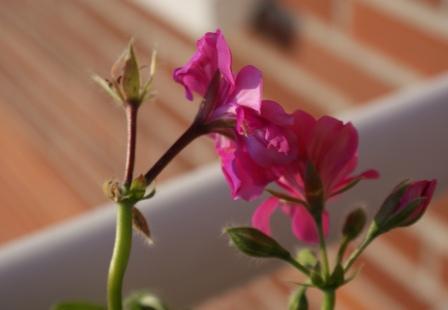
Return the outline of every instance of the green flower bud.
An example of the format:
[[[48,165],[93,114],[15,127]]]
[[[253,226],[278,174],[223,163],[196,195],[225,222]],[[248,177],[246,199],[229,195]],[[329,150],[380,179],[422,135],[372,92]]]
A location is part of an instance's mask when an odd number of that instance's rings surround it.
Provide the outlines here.
[[[353,240],[359,236],[363,229],[366,223],[366,215],[363,209],[359,208],[351,212],[346,219],[342,232],[344,237],[348,239],[348,241],[349,241]]]
[[[225,231],[229,236],[232,242],[239,250],[247,255],[255,257],[274,257],[282,259],[286,259],[290,258],[290,253],[286,250],[276,241],[262,232],[257,229],[250,227],[236,227],[232,228],[227,228]]]

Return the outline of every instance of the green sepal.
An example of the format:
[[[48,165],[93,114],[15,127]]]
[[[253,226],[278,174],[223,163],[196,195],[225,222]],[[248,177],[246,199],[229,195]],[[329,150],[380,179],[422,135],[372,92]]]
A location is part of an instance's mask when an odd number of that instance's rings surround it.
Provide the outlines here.
[[[272,257],[279,258],[285,260],[289,259],[291,256],[289,252],[285,249],[275,240],[269,236],[265,234],[259,230],[251,227],[235,227],[233,228],[226,228],[225,231],[231,239],[232,244],[236,247],[242,252],[249,256],[256,257]]]
[[[342,285],[344,283],[345,279],[345,272],[343,267],[341,264],[337,264],[335,268],[328,281],[328,283],[326,286],[330,288],[335,289]]]
[[[325,286],[324,280],[322,278],[320,271],[316,270],[312,270],[310,275],[310,279],[313,285],[319,288],[324,288]]]
[[[123,100],[123,98],[121,98],[119,93],[117,93],[117,92],[113,86],[113,84],[97,75],[93,75],[92,77],[93,81],[97,83],[105,92],[113,98],[116,103],[122,104]]]
[[[312,215],[316,219],[321,216],[324,208],[324,191],[322,182],[318,172],[312,163],[308,162],[306,166],[304,177],[305,190],[305,194],[306,200],[309,206],[309,210]]]
[[[52,306],[51,310],[106,310],[106,307],[87,302],[75,301],[69,301],[65,302],[62,302]]]
[[[124,309],[127,310],[168,310],[168,308],[159,298],[152,294],[145,292],[138,292],[133,294],[126,298],[124,302]]]
[[[288,310],[308,310],[309,306],[308,301],[306,294],[307,288],[306,286],[301,286],[291,295],[288,306]]]
[[[140,75],[138,63],[135,54],[132,40],[129,45],[128,50],[125,57],[122,80],[122,86],[128,102],[136,102],[140,105]]]

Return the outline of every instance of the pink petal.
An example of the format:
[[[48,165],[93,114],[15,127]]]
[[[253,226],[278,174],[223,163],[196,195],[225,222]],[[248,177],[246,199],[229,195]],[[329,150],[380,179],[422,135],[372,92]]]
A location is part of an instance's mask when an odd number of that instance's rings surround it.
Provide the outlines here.
[[[216,46],[218,57],[218,68],[225,79],[232,84],[234,84],[234,80],[233,75],[231,68],[232,64],[232,57],[230,49],[220,29],[216,30],[217,38]]]
[[[261,106],[262,86],[262,75],[260,71],[256,68],[252,66],[246,66],[241,69],[236,78],[235,84],[234,97],[233,101],[238,105],[239,105],[251,108],[259,112]]]
[[[271,234],[270,219],[273,214],[278,206],[278,199],[274,197],[270,197],[258,206],[252,217],[252,226],[269,235]]]
[[[305,207],[298,205],[294,205],[294,213],[292,217],[292,230],[295,236],[300,240],[306,243],[313,244],[318,243],[319,241],[317,226],[312,216],[309,212]],[[328,233],[329,229],[329,217],[326,211],[322,213],[323,221],[323,228],[325,237]]]

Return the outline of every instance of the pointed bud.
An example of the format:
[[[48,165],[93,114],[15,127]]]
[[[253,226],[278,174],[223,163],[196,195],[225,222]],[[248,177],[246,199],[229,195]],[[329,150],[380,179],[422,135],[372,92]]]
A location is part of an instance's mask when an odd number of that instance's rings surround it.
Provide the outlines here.
[[[378,232],[382,233],[394,228],[408,226],[413,224],[421,218],[431,200],[437,183],[436,180],[421,180],[413,182],[405,181],[399,184],[386,199],[374,219],[374,225]]]
[[[227,228],[225,231],[229,236],[232,242],[239,250],[247,255],[255,257],[274,257],[282,259],[286,259],[290,258],[290,253],[286,250],[276,241],[267,235],[257,229],[250,227],[237,227],[233,228]]]
[[[364,210],[360,208],[351,212],[346,219],[342,232],[344,237],[348,239],[348,241],[351,241],[358,237],[364,228],[364,227],[366,223],[366,215]]]
[[[152,97],[153,95],[150,91],[150,86],[155,74],[156,56],[154,51],[152,55],[150,67],[150,76],[143,86],[141,81],[140,68],[134,49],[132,39],[127,48],[116,61],[113,65],[110,72],[111,79],[109,80],[94,76],[93,79],[110,95],[124,106],[128,104],[140,105],[144,100]]]

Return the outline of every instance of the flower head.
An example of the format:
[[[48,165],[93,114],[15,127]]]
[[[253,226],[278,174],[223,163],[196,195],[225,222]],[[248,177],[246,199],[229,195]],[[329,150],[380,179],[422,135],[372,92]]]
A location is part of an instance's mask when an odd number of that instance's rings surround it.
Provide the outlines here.
[[[326,200],[350,188],[362,179],[378,178],[378,173],[374,170],[369,170],[357,175],[352,175],[357,163],[358,136],[356,130],[350,122],[346,124],[332,117],[326,116],[317,119],[302,111],[297,111],[293,114],[294,123],[291,127],[296,137],[297,149],[296,159],[285,169],[280,171],[277,182],[287,193],[277,193],[259,206],[253,216],[252,222],[254,226],[266,233],[270,233],[269,220],[275,210],[279,207],[291,218],[293,232],[298,239],[310,243],[318,242],[318,236],[316,222],[320,219],[325,234],[329,228],[328,216],[324,208]]]
[[[374,226],[382,232],[385,232],[393,228],[409,226],[413,224],[423,216],[431,200],[437,184],[437,180],[421,180],[413,182],[406,181],[399,184],[387,198],[374,218]]]
[[[210,32],[205,34],[202,38],[197,41],[197,50],[189,61],[182,67],[175,69],[173,76],[174,80],[184,86],[187,99],[192,100],[194,92],[204,98],[211,88],[216,88],[215,94],[210,98],[205,99],[198,115],[201,117],[201,121],[209,124],[214,121],[235,119],[235,111],[237,106],[245,106],[256,110],[260,109],[262,84],[261,72],[253,66],[246,66],[241,69],[235,77],[232,71],[232,59],[231,52],[221,31],[217,30],[216,32]]]
[[[290,127],[293,123],[293,118],[282,109],[275,101],[263,101],[259,112],[243,106],[238,107],[236,113],[237,123],[232,138],[220,136],[216,137],[216,147],[222,161],[222,168],[231,189],[233,197],[251,200],[259,196],[263,191],[267,184],[277,179],[280,172],[296,158],[297,152],[296,139]]]

